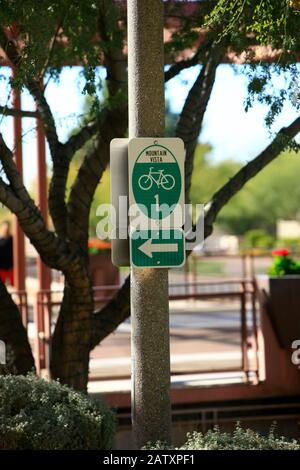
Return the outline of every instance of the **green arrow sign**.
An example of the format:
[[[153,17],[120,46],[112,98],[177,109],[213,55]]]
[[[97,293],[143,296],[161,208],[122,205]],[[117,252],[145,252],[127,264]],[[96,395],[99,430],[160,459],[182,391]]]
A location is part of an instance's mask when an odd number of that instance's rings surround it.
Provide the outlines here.
[[[134,231],[131,238],[131,244],[132,264],[137,267],[179,267],[185,262],[184,249],[184,234],[182,230],[178,229],[167,231],[162,230],[156,231]]]

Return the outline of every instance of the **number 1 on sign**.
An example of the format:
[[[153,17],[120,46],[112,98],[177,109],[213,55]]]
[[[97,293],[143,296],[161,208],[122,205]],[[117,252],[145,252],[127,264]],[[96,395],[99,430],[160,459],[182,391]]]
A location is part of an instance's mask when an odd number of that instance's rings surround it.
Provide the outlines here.
[[[159,212],[159,196],[160,195],[156,194],[155,197],[156,211]]]

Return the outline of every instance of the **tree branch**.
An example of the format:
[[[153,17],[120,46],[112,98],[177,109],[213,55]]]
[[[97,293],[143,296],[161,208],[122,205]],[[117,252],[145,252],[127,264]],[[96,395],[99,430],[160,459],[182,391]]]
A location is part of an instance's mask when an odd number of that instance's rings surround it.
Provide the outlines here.
[[[3,168],[13,190],[16,195],[22,202],[30,207],[35,210],[36,207],[25,187],[21,176],[18,171],[13,159],[13,155],[9,148],[7,147],[5,142],[1,133],[0,134],[0,160],[2,164]]]
[[[66,270],[73,256],[73,254],[68,244],[59,238],[52,232],[47,229],[41,213],[37,206],[34,203],[23,184],[22,179],[14,163],[12,153],[5,143],[0,134],[0,160],[2,163],[4,171],[10,183],[9,185],[0,178],[0,202],[4,204],[9,210],[17,216],[19,223],[25,234],[36,248],[42,259],[49,267],[64,271]]]
[[[35,80],[30,80],[26,85],[28,89],[32,95],[36,103],[39,112],[42,118],[44,126],[45,132],[49,145],[52,154],[55,155],[55,151],[58,144],[59,143],[54,120],[52,113],[48,104],[45,98],[41,84]],[[3,29],[4,28],[0,28],[0,43],[7,56],[8,60],[9,60],[16,71],[17,72],[22,59],[14,43],[10,40],[8,38]]]
[[[211,94],[215,78],[217,67],[224,56],[225,47],[222,43],[213,46],[206,61],[203,65],[197,79],[189,92],[182,111],[174,134],[184,140],[186,152],[185,165],[185,193],[186,201],[189,202],[189,194],[193,169],[194,155],[195,150],[202,125],[204,116]]]
[[[179,74],[183,70],[199,64],[200,48],[196,51],[196,52],[191,58],[182,60],[174,63],[166,72],[165,70],[164,77],[165,83],[167,82]]]
[[[102,40],[106,45],[103,49],[103,56],[104,54],[103,64],[106,68],[107,72],[106,80],[110,98],[114,97],[114,101],[118,95],[126,91],[127,83],[127,70],[126,66],[127,60],[123,53],[123,47],[122,32],[118,24],[119,9],[115,3],[111,1],[108,8],[107,0],[99,3],[98,29]],[[79,149],[98,132],[102,135],[101,126],[107,118],[108,108],[106,107],[101,111],[99,115],[85,126],[75,135],[71,136],[69,140],[63,145],[72,155]],[[115,46],[111,38],[111,29],[115,38],[118,37],[119,45]]]
[[[67,212],[65,198],[66,185],[69,169],[69,159],[66,151],[63,151],[63,147],[58,138],[54,118],[49,105],[46,100],[42,86],[39,80],[30,80],[26,85],[34,99],[39,113],[42,120],[45,133],[50,149],[51,156],[53,163],[53,172],[49,190],[49,209],[55,229],[58,235],[62,237],[66,236],[67,230]],[[21,57],[14,43],[8,39],[2,28],[0,28],[0,43],[12,65],[17,71],[21,61]]]
[[[55,33],[51,39],[49,46],[49,50],[48,55],[43,66],[39,75],[39,78],[42,79],[51,61],[56,43],[59,35],[62,30],[65,19],[66,18],[68,5],[67,4],[62,16],[61,20],[58,23],[56,27]]]
[[[66,269],[70,260],[68,256],[67,244],[58,239],[53,232],[50,232],[46,227],[38,208],[33,209],[25,204],[17,197],[9,186],[0,178],[0,202],[8,208],[11,212],[17,216],[20,225],[25,234],[37,250],[45,264],[54,269],[62,270]]]
[[[281,153],[285,149],[287,145],[300,131],[300,116],[287,127],[283,127],[277,134],[273,141],[255,158],[238,171],[224,186],[214,194],[210,202],[205,206],[204,231],[204,235],[206,239],[213,232],[213,224],[215,221],[218,214],[225,205],[249,180],[255,176]]]
[[[69,199],[68,208],[69,225],[68,230],[68,235],[71,240],[81,245],[82,249],[86,252],[87,246],[88,229],[90,210],[94,195],[102,175],[106,168],[109,160],[109,148],[112,138],[124,136],[127,128],[127,100],[126,96],[127,90],[127,62],[123,52],[123,35],[118,22],[119,10],[115,3],[111,1],[111,8],[107,9],[107,2],[102,1],[99,8],[98,27],[101,40],[105,42],[104,53],[104,65],[107,71],[107,86],[111,105],[109,109],[105,109],[95,125],[98,125],[98,135],[95,144],[86,155],[80,168],[76,179],[72,187]],[[74,143],[84,137],[85,138],[86,130],[82,130],[82,134],[74,138]],[[111,41],[111,35],[115,37],[115,41]]]
[[[39,113],[41,117],[45,133],[50,149],[53,166],[52,176],[49,188],[49,211],[57,234],[61,237],[66,237],[67,231],[67,211],[65,198],[67,178],[68,178],[70,161],[72,156],[71,149],[65,148],[58,138],[56,127],[53,115],[49,105],[45,97],[41,83],[33,80],[26,85],[34,99]]]
[[[9,39],[8,38],[3,28],[4,27],[0,27],[0,44],[7,57],[8,60],[14,68],[18,69],[19,66],[22,60],[22,58],[20,55],[14,42]]]
[[[120,107],[108,112],[106,120],[103,122],[96,141],[92,147],[87,153],[80,167],[75,181],[71,189],[68,205],[68,222],[69,220],[68,235],[69,239],[80,244],[85,252],[87,245],[88,229],[90,210],[95,192],[109,161],[110,147],[110,143],[113,138],[124,135],[127,127],[127,121],[124,117],[124,108]]]
[[[107,72],[106,80],[109,94],[110,97],[114,96],[115,97],[124,92],[127,93],[127,59],[123,53],[124,33],[119,21],[120,17],[120,8],[115,1],[110,1],[109,8],[107,4],[107,0],[101,0],[99,7],[99,13],[97,22],[99,34],[102,41],[105,45],[103,48],[103,53],[104,57],[103,64],[106,68]]]
[[[93,320],[91,344],[91,350],[95,347],[106,337],[110,334],[124,321],[130,316],[130,277],[128,276],[123,285],[110,301],[100,310],[95,312],[93,316]]]
[[[53,161],[55,161],[57,150],[60,143],[58,137],[55,123],[53,115],[49,105],[45,97],[43,89],[41,83],[33,80],[30,80],[26,85],[29,91],[33,97],[38,111],[42,120],[45,133],[49,146],[51,154]]]
[[[0,176],[0,202],[8,208],[11,212],[15,213],[20,207],[19,200],[14,194],[9,185],[6,184]]]
[[[63,144],[64,148],[67,152],[70,157],[72,156],[85,145],[85,143],[91,139],[98,131],[100,126],[98,120],[93,119],[89,122],[83,127],[75,134],[70,136],[67,142]]]
[[[35,367],[34,361],[26,330],[22,323],[21,316],[17,306],[12,299],[12,298],[2,281],[0,279],[0,339],[4,341],[6,345],[11,347],[13,352],[13,363],[17,374],[25,374],[29,372],[34,371]]]
[[[109,113],[108,110],[108,105],[101,110],[101,111],[96,118],[90,121],[75,134],[70,136],[69,140],[62,146],[67,153],[70,159],[72,158],[74,154],[84,146],[86,142],[87,142],[97,133],[101,134],[101,126],[105,121]]]
[[[56,156],[55,163],[53,161],[52,176],[50,181],[48,198],[49,210],[57,236],[64,238],[67,234],[67,219],[66,196],[66,187],[69,170],[70,161],[62,150],[61,148],[60,151]]]
[[[21,117],[37,118],[40,117],[39,113],[36,111],[28,111],[14,108],[10,108],[6,106],[0,106],[0,114],[2,114],[6,116]]]

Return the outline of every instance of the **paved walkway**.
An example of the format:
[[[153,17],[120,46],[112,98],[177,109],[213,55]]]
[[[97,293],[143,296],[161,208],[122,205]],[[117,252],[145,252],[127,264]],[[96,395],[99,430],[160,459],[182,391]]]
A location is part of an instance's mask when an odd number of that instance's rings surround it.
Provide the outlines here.
[[[170,306],[171,367],[173,373],[208,371],[241,367],[240,326],[240,315],[239,310],[234,310],[232,304],[227,306],[209,302],[188,302],[178,306],[179,302],[172,302]],[[121,325],[117,330],[92,351],[90,368],[92,377],[112,378],[117,377],[122,378],[130,375],[130,321],[128,320]],[[221,310],[216,312],[216,308]]]

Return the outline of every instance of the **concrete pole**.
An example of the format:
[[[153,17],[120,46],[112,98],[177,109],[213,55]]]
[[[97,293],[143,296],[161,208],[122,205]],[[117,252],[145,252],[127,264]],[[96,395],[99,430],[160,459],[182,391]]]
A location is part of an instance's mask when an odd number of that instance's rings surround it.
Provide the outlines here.
[[[132,421],[135,443],[138,449],[148,442],[158,440],[170,442],[171,428],[170,381],[169,309],[168,300],[168,269],[132,268],[131,273],[132,371]],[[164,90],[163,21],[163,0],[128,0],[128,54],[129,94],[129,137],[159,137],[164,135],[164,121],[165,117]]]

